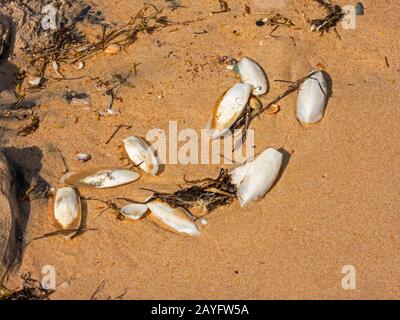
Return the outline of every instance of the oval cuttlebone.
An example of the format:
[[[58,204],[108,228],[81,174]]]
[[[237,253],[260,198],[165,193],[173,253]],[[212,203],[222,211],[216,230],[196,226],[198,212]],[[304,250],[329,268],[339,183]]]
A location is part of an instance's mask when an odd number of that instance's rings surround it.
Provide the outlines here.
[[[69,233],[63,235],[67,238],[70,238],[77,233],[78,229],[80,228],[82,216],[82,208],[79,194],[74,188],[70,187],[62,187],[57,190],[54,200],[53,217],[55,221],[58,230],[73,230]]]
[[[132,203],[125,206],[120,210],[121,214],[130,219],[136,221],[141,219],[148,210],[148,209],[147,205],[141,204]]]
[[[158,173],[160,167],[160,163],[155,153],[155,149],[144,140],[138,137],[134,136],[130,136],[123,140],[124,145],[124,149],[126,153],[129,158],[134,164],[139,166],[139,168],[145,172],[154,176]]]
[[[153,221],[154,223],[163,228],[176,233],[180,233],[187,234],[192,236],[196,236],[200,235],[200,231],[194,221],[190,218],[190,214],[183,208],[173,208],[166,203],[159,200],[155,200],[147,204],[147,205],[151,212],[149,216]]]
[[[306,124],[309,124],[318,122],[323,118],[328,97],[328,87],[323,72],[318,70],[314,70],[309,74],[309,78],[304,81],[300,87],[297,102],[297,113],[296,115],[299,121]]]
[[[253,87],[249,84],[245,83],[240,83],[235,85],[219,98],[214,108],[211,116],[204,129],[212,130],[210,132],[210,138],[215,139],[224,135],[228,132],[230,128],[241,115],[243,112],[249,100],[251,93]]]
[[[283,154],[272,148],[268,148],[261,153],[257,158],[242,165],[230,172],[231,180],[232,183],[237,186],[237,195],[242,207],[252,201],[256,201],[263,197],[273,185],[279,174],[282,164]]]
[[[253,60],[247,57],[243,57],[237,64],[237,68],[242,82],[252,85],[253,89],[252,94],[256,96],[262,95],[268,92],[268,83],[266,75],[264,71],[260,65]]]
[[[80,173],[76,173],[72,172],[67,174],[63,177],[61,181],[69,185],[78,186],[83,186],[92,187],[97,189],[110,188],[121,186],[135,181],[140,178],[140,174],[132,170],[124,169],[103,169],[101,170],[93,170],[85,172]]]

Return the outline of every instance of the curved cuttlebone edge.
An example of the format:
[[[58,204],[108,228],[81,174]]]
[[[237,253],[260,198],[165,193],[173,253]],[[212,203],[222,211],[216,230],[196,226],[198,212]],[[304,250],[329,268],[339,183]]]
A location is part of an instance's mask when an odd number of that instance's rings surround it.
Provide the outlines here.
[[[268,92],[269,88],[267,77],[265,70],[254,60],[248,57],[243,57],[237,64],[237,68],[242,82],[247,83],[253,86],[252,94],[255,96],[265,95]]]
[[[67,187],[62,187],[58,188],[54,197],[51,208],[51,219],[54,223],[56,227],[57,231],[63,231],[74,230],[69,233],[62,234],[66,239],[70,239],[79,231],[82,221],[82,203],[80,197],[79,191],[75,188],[66,186]],[[59,192],[71,193],[72,197],[76,198],[76,210],[75,217],[72,217],[72,221],[65,221],[66,217],[65,215],[59,216],[56,211],[60,209],[57,205],[59,204],[59,201],[67,201],[71,199],[64,196],[66,195],[60,195]],[[62,199],[57,198],[60,196],[62,196]]]
[[[232,181],[237,187],[237,196],[242,208],[250,202],[255,202],[264,197],[274,184],[281,170],[283,158],[283,154],[280,152],[272,148],[267,148],[252,161],[238,167],[230,173]]]
[[[160,160],[156,154],[156,151],[152,145],[145,140],[137,136],[129,136],[123,140],[124,148],[125,152],[130,160],[136,165],[138,165],[141,170],[153,176],[156,176],[160,169],[160,165],[161,161]],[[148,167],[149,163],[143,162],[145,163],[136,163],[135,160],[131,156],[127,149],[127,144],[130,143],[134,143],[137,142],[143,150],[145,152],[149,155],[150,155],[150,164],[151,165],[153,169],[149,171],[146,166]],[[137,152],[140,153],[140,151]]]
[[[136,221],[141,219],[146,213],[149,209],[147,205],[143,204],[140,204],[132,203],[123,207],[120,211],[122,215],[132,220]]]
[[[308,74],[308,78],[300,85],[297,101],[296,112],[296,117],[301,124],[305,126],[310,126],[319,123],[324,117],[329,96],[328,87],[325,77],[324,72],[319,70],[313,70]]]
[[[61,181],[65,184],[76,187],[85,187],[98,189],[113,188],[119,187],[124,185],[129,184],[139,179],[141,175],[137,172],[132,170],[120,168],[108,168],[104,169],[94,169],[81,172],[71,172],[66,174],[62,177]],[[131,177],[123,180],[119,183],[114,185],[109,185],[101,186],[84,182],[83,180],[101,173],[107,172],[108,171],[116,172],[118,171],[130,173]]]
[[[231,134],[230,128],[222,129],[224,130],[211,129],[211,116],[204,127],[204,128],[206,131],[206,133],[211,140],[214,140],[222,137],[227,136]]]
[[[180,207],[176,208],[172,208],[166,203],[159,200],[155,200],[147,204],[150,210],[149,216],[154,223],[159,226],[165,229],[174,233],[191,235],[192,236],[196,236],[200,235],[200,231],[198,227],[194,221],[190,217],[191,215],[185,209]]]

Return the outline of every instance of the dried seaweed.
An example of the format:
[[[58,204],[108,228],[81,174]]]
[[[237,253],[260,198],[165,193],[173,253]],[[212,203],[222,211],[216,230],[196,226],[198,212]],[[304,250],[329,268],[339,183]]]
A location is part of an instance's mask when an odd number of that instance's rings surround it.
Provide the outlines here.
[[[327,12],[327,16],[321,19],[315,19],[310,21],[311,29],[314,32],[320,32],[322,36],[323,32],[329,32],[333,28],[340,39],[340,37],[336,29],[337,23],[341,21],[345,15],[345,13],[339,5],[333,5],[330,0],[314,0],[316,1],[325,8]]]
[[[146,204],[156,200],[160,200],[167,203],[173,208],[182,207],[186,209],[190,212],[190,209],[196,207],[202,209],[203,212],[210,213],[219,207],[231,204],[237,197],[236,194],[237,190],[236,186],[231,183],[231,177],[226,169],[221,169],[218,178],[210,178],[194,181],[187,180],[184,176],[185,183],[193,185],[186,188],[182,188],[173,193],[166,193],[158,192],[153,190],[145,189],[144,190],[152,191],[153,195],[146,201],[142,204]]]
[[[50,295],[55,291],[49,290],[44,289],[41,283],[37,280],[32,278],[30,272],[28,272],[22,276],[23,281],[22,288],[18,290],[10,290],[3,286],[0,286],[0,300],[48,300]]]
[[[20,127],[18,130],[17,135],[21,136],[25,136],[24,137],[30,134],[31,134],[37,130],[39,126],[40,120],[37,114],[34,114],[29,118],[28,123],[27,123],[21,126]]]
[[[291,19],[285,17],[278,13],[273,16],[260,19],[256,21],[256,25],[261,27],[262,26],[266,25],[274,27],[273,28],[269,35],[276,38],[278,37],[272,34],[281,26],[292,27],[296,25],[290,20]]]
[[[90,43],[84,43],[84,37],[80,34],[76,34],[75,29],[67,28],[57,31],[51,44],[45,47],[29,53],[31,65],[43,70],[49,62],[54,61],[70,64],[90,58],[97,54],[102,52],[111,44],[119,45],[122,49],[126,48],[136,41],[138,34],[142,32],[151,33],[160,28],[170,25],[170,21],[165,16],[161,16],[162,11],[151,5],[147,5],[142,9],[125,25],[108,30],[104,25],[103,29],[103,33],[100,40]]]

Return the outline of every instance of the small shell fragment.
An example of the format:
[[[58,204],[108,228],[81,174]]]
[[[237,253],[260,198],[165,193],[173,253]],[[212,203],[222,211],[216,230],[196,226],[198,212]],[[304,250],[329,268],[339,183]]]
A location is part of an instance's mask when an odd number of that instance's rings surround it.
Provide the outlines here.
[[[67,173],[62,180],[65,184],[76,186],[84,186],[93,187],[97,189],[118,187],[135,181],[140,178],[140,174],[134,171],[126,169],[105,169],[103,170],[99,170],[81,173]]]
[[[153,221],[154,223],[163,228],[176,233],[180,233],[187,234],[193,236],[200,235],[200,231],[188,212],[183,208],[173,208],[166,203],[159,200],[155,200],[147,204],[147,205],[151,212],[149,216]]]
[[[105,50],[104,52],[108,54],[114,54],[118,53],[121,49],[121,47],[117,44],[110,44]]]
[[[42,80],[42,78],[40,77],[33,77],[29,80],[28,81],[29,85],[33,87],[35,87],[39,86]]]
[[[74,61],[76,62],[72,63],[72,67],[77,70],[79,70],[83,69],[84,65],[85,64],[81,61]]]
[[[231,182],[237,186],[237,195],[242,207],[252,201],[256,201],[263,197],[273,185],[281,169],[283,158],[283,154],[272,148],[268,148],[261,153],[255,160],[246,163],[238,167],[230,172]]]
[[[76,155],[76,159],[82,162],[85,162],[91,159],[91,156],[88,154],[83,153],[79,153],[77,154]]]
[[[237,66],[242,83],[247,83],[253,86],[252,94],[256,96],[262,95],[268,92],[268,83],[266,75],[263,69],[253,60],[244,56],[238,63]]]
[[[279,112],[280,110],[280,106],[276,104],[272,104],[268,109],[268,114],[274,114]]]
[[[307,124],[315,123],[320,121],[323,117],[328,97],[328,88],[323,72],[318,70],[314,70],[309,74],[309,78],[304,81],[300,87],[297,102],[297,117],[300,122]]]
[[[128,157],[134,164],[139,166],[139,168],[145,172],[154,176],[159,172],[160,164],[158,158],[156,157],[154,148],[150,145],[144,140],[138,137],[134,136],[130,136],[123,140],[124,145],[124,149]]]
[[[57,190],[54,201],[54,206],[53,217],[55,221],[58,230],[75,230],[70,233],[63,235],[67,238],[71,238],[74,234],[75,235],[81,224],[82,212],[80,197],[78,193],[74,188],[70,187],[62,187]]]
[[[228,133],[230,128],[241,115],[243,112],[249,100],[252,88],[251,84],[244,83],[240,83],[235,85],[223,95],[217,101],[212,114],[210,118],[205,127],[205,128],[210,130],[210,136],[213,140]]]
[[[148,209],[147,205],[141,204],[137,204],[133,203],[126,206],[121,209],[121,214],[130,219],[137,221],[137,220],[141,219],[148,210]]]

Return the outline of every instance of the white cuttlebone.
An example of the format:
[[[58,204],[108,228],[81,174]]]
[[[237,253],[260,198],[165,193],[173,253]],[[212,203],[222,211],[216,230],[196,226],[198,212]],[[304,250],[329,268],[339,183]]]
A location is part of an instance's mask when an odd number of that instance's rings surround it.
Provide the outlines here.
[[[65,174],[61,181],[64,183],[74,186],[86,186],[93,187],[98,189],[107,188],[117,187],[123,185],[136,181],[140,178],[140,174],[132,170],[124,169],[105,169],[93,171],[80,173],[73,172]]]
[[[137,204],[133,203],[125,206],[121,209],[121,213],[126,217],[135,221],[141,219],[148,210],[148,209],[147,205],[141,204]]]
[[[166,203],[159,200],[155,200],[147,204],[147,205],[151,212],[150,217],[156,224],[166,229],[176,233],[182,233],[187,234],[192,236],[196,236],[200,235],[200,231],[194,221],[190,218],[190,214],[183,208],[173,208]]]
[[[206,125],[205,128],[210,130],[210,136],[213,140],[228,133],[230,128],[243,112],[249,100],[251,92],[253,87],[249,84],[245,83],[240,83],[235,85],[230,89],[221,97],[218,100],[213,110],[213,112]]]
[[[328,97],[328,87],[324,75],[322,71],[313,71],[309,74],[313,74],[309,78],[304,81],[300,87],[298,96],[297,105],[297,117],[300,122],[307,124],[315,123],[319,121],[323,118]]]
[[[54,211],[53,211],[55,222],[56,220],[59,230],[76,230],[80,228],[81,222],[81,210],[82,212],[80,197],[76,190],[71,187],[62,187],[57,190],[54,201]],[[67,235],[63,235],[68,238],[72,237],[77,231],[73,231]]]
[[[273,185],[279,174],[282,164],[283,154],[272,148],[268,148],[261,153],[255,160],[246,163],[238,167],[231,172],[230,173],[232,181],[237,187],[237,195],[242,207],[252,201],[256,201],[263,197]]]
[[[139,165],[139,168],[145,172],[150,174],[154,176],[158,173],[160,166],[159,160],[155,154],[155,149],[145,141],[138,137],[130,136],[123,140],[125,152],[126,152],[129,158],[135,165]]]
[[[237,68],[242,82],[247,83],[253,86],[252,94],[256,96],[262,95],[268,92],[268,83],[266,75],[264,71],[260,65],[253,60],[247,57],[243,57],[237,64]]]

